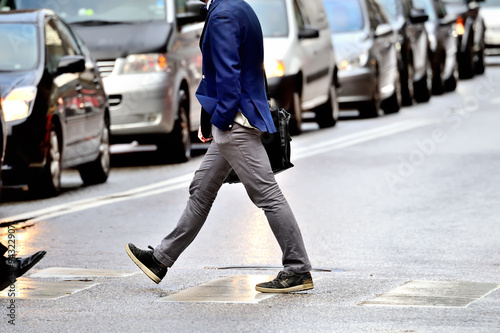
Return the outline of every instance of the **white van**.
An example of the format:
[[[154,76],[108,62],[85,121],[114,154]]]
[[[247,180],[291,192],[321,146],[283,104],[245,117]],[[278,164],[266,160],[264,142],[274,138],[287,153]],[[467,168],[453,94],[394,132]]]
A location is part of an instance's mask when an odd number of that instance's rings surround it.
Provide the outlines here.
[[[302,116],[303,111],[315,111],[315,121],[322,127],[334,126],[338,118],[339,112],[336,97],[336,74],[334,54],[326,12],[322,0],[247,0],[258,16],[261,24],[264,36],[264,52],[266,73],[271,97],[278,107],[282,107],[292,114],[292,118],[290,122],[290,131],[294,134],[299,134],[301,130]]]

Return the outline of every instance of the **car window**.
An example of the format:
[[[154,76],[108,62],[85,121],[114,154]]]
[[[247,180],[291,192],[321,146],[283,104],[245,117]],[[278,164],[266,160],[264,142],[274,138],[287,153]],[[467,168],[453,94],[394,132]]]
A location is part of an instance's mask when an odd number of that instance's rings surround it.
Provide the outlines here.
[[[287,16],[276,15],[276,13],[286,13],[286,5],[284,0],[248,0],[248,2],[253,8],[259,19],[264,37],[286,37],[289,33]]]
[[[398,13],[398,6],[397,2],[401,0],[378,0],[383,9],[387,15],[388,19],[392,22],[393,22],[397,21]]]
[[[82,55],[79,45],[72,32],[65,24],[58,20],[55,20],[55,22],[59,31],[61,32],[60,35],[63,41],[63,42],[68,50],[69,54],[74,55]]]
[[[63,56],[68,55],[74,55],[78,54],[74,47],[71,43],[68,43],[67,38],[62,38],[57,28],[56,20],[50,19],[45,25],[45,43],[47,55],[47,64],[50,72],[55,73],[57,69],[60,60]]]
[[[332,0],[324,0],[324,3],[330,25],[331,32],[344,32],[359,31],[363,29],[364,25],[363,13],[358,1]]]
[[[411,16],[411,9],[413,8],[413,4],[412,0],[402,0],[403,8],[404,17],[407,18]]]
[[[433,4],[433,0],[413,0],[416,9],[417,8],[424,9],[429,17],[430,22],[431,21],[435,21],[437,18],[437,14],[435,10],[435,8]]]
[[[306,24],[305,18],[301,10],[298,5],[297,1],[294,1],[294,12],[298,28],[299,31],[304,29]]]
[[[436,9],[438,18],[443,18],[445,17],[447,13],[446,14],[446,9],[442,1],[440,0],[435,0],[436,5]]]
[[[373,11],[373,13],[377,22],[377,26],[380,24],[385,24],[389,23],[389,20],[385,12],[379,4],[378,2],[374,1],[369,1],[371,4],[371,8]]]
[[[165,0],[143,0],[139,1],[135,0],[70,0],[59,1],[53,0],[14,0],[14,9],[44,8],[48,8],[53,10],[69,23],[98,20],[116,22],[126,22],[166,20],[166,9]]]
[[[486,0],[479,5],[482,7],[495,7],[500,6],[500,0]]]
[[[29,70],[35,68],[38,63],[39,54],[38,49],[38,35],[36,26],[32,24],[22,23],[2,23],[0,26],[0,71],[16,71]]]

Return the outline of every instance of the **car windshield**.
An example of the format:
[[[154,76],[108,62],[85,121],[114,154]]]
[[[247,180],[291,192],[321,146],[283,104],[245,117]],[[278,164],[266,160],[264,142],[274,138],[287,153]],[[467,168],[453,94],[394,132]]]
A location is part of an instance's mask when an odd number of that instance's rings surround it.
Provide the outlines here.
[[[500,7],[500,0],[486,0],[479,5],[482,7]]]
[[[285,1],[281,0],[247,0],[257,15],[259,19],[264,37],[288,37],[288,25],[287,16],[281,14],[286,12],[286,8]]]
[[[432,2],[434,0],[413,0],[414,5],[417,9],[418,8],[424,9],[429,17],[429,21],[434,21],[437,19],[437,15],[435,11],[435,9]]]
[[[332,0],[324,0],[325,9],[326,9],[330,25],[331,32],[346,32],[359,31],[363,29],[364,23],[362,10],[358,1]]]
[[[139,1],[133,0],[68,0],[63,1],[45,0],[15,0],[15,9],[46,8],[52,9],[69,23],[84,22],[98,22],[105,23],[134,22],[145,21],[166,20],[165,0],[143,0]]]
[[[382,7],[385,11],[390,21],[393,22],[397,21],[398,12],[397,9],[397,1],[400,1],[398,0],[379,0],[379,2]]]
[[[20,71],[34,69],[38,62],[37,30],[35,25],[22,23],[0,23],[0,71]]]

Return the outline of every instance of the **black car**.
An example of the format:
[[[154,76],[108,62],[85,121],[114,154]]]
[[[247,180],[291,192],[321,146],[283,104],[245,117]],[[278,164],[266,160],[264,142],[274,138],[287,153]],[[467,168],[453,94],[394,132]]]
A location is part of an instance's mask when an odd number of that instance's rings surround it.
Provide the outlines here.
[[[7,129],[2,107],[3,101],[1,98],[1,91],[0,93],[0,195],[1,197],[2,181],[2,177],[1,166],[3,162],[5,151],[7,135]]]
[[[414,99],[418,102],[427,102],[430,98],[430,87],[427,83],[427,68],[430,66],[427,55],[428,49],[428,37],[424,23],[428,20],[428,16],[424,10],[415,8],[412,0],[379,0],[379,2],[386,12],[394,31],[397,35],[398,65],[403,105],[412,105]]]
[[[429,49],[428,54],[431,65],[428,76],[429,80],[431,81],[433,94],[441,94],[445,91],[450,91],[455,90],[458,78],[457,53],[457,33],[455,29],[455,16],[448,14],[442,0],[413,0],[415,7],[424,9],[429,17],[425,24],[429,40]]]
[[[85,185],[106,182],[110,167],[109,140],[109,116],[107,100],[96,65],[87,49],[66,23],[50,10],[26,10],[20,11],[0,12],[0,88],[3,100],[3,109],[8,130],[8,137],[4,163],[2,168],[4,185],[28,184],[30,190],[44,196],[56,195],[60,190],[61,172],[63,168],[78,168]]]
[[[457,52],[459,75],[461,79],[466,79],[471,78],[476,74],[482,74],[485,70],[485,25],[483,19],[479,13],[479,2],[484,2],[484,0],[442,0],[448,12],[456,16],[456,31],[458,35],[458,54]]]

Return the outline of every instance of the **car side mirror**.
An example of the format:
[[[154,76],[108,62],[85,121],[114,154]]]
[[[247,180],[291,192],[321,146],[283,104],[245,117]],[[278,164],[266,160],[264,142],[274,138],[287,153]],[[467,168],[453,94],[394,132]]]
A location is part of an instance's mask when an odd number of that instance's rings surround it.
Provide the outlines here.
[[[176,14],[177,21],[180,26],[193,23],[197,23],[205,21],[205,17],[202,15],[202,11],[201,9],[205,6],[198,0],[187,0],[186,3],[185,12]]]
[[[379,24],[376,29],[375,32],[375,37],[380,37],[388,35],[392,33],[394,33],[390,24],[384,23],[386,24]]]
[[[299,31],[298,36],[299,39],[304,39],[317,38],[321,35],[319,35],[319,30],[313,27],[309,26],[305,26],[302,30]]]
[[[59,61],[57,69],[57,75],[63,74],[66,73],[79,73],[85,71],[85,58],[82,56],[76,55],[78,56],[71,56],[67,55],[69,56],[63,56]]]
[[[429,19],[429,17],[425,11],[426,10],[414,8],[411,11],[409,19],[412,24],[424,23],[425,22]]]

